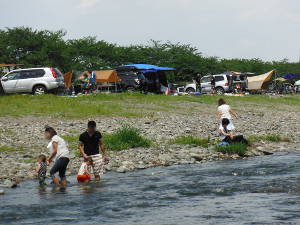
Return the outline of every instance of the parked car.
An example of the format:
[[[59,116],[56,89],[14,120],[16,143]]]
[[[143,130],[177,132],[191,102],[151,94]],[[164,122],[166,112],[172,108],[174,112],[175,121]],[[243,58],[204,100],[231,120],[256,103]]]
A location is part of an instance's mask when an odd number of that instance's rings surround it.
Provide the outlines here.
[[[201,88],[201,90],[197,90],[197,84],[196,82],[186,85],[185,90],[185,92],[192,93],[198,91],[199,91],[202,93],[210,93],[211,91],[211,76],[209,75],[207,76],[203,76],[200,80],[199,88]],[[215,89],[217,94],[223,94],[226,92],[230,91],[230,87],[229,84],[230,80],[230,76],[225,74],[219,74],[217,75],[212,75],[215,79]]]
[[[8,73],[1,78],[1,83],[4,93],[8,94],[11,93],[25,93],[40,94],[44,94],[48,92],[52,92],[56,91],[60,89],[64,89],[64,79],[62,73],[56,68],[50,68],[34,68],[22,69],[14,70]]]

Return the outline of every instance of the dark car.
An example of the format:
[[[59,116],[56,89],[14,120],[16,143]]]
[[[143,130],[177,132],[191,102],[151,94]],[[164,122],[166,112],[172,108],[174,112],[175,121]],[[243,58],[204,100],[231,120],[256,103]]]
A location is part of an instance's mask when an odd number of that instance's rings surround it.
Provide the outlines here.
[[[145,64],[135,64],[123,66],[116,68],[118,75],[121,79],[121,88],[124,90],[140,90],[146,92],[161,93],[164,88],[168,86],[166,71],[170,71],[174,69],[171,68],[161,67]]]

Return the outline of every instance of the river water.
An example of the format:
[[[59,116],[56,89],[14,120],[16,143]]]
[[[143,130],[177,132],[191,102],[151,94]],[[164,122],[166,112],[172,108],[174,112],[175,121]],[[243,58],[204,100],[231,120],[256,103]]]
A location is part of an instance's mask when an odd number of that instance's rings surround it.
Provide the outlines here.
[[[6,194],[0,197],[0,224],[85,224],[141,225],[145,224],[162,225],[181,224],[185,225],[196,224],[300,224],[300,152],[290,152],[268,156],[252,158],[245,160],[223,161],[200,164],[153,168],[124,174],[110,173],[106,174],[103,181],[99,184],[92,184],[85,186],[77,185],[74,178],[70,178],[70,186],[66,189],[56,189],[50,186],[45,190],[38,189],[36,181],[28,181],[21,183],[19,189],[6,189]]]

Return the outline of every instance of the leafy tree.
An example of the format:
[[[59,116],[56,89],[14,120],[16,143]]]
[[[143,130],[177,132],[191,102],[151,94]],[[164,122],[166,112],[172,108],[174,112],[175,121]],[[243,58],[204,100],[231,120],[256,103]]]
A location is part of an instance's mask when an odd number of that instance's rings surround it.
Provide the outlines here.
[[[294,73],[300,74],[300,63],[292,63],[285,59],[279,61],[265,62],[260,59],[220,59],[216,57],[204,57],[198,49],[188,44],[165,42],[150,40],[148,44],[144,45],[121,46],[109,43],[103,40],[98,41],[96,37],[86,37],[78,39],[65,40],[66,31],[60,30],[56,31],[40,30],[36,30],[26,27],[17,27],[0,30],[0,63],[18,63],[23,64],[27,67],[48,66],[59,67],[63,72],[80,70],[79,71],[87,70],[110,69],[126,64],[141,63],[172,67],[177,69],[169,77],[175,81],[190,81],[196,73],[204,75],[209,73],[214,74],[221,73],[225,71],[232,71],[253,72],[257,74],[261,74],[276,68],[279,74]]]

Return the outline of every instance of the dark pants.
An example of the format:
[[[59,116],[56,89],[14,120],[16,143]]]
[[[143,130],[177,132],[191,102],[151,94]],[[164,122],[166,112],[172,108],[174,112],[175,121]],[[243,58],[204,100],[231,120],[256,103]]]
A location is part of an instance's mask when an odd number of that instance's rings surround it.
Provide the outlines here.
[[[57,160],[56,160],[54,165],[50,171],[50,174],[53,179],[55,175],[55,173],[59,172],[59,176],[61,180],[67,179],[66,178],[65,174],[66,172],[67,166],[69,162],[69,158],[63,157],[62,157]]]
[[[247,145],[248,145],[248,141],[242,136],[244,135],[236,135],[238,136],[234,136],[232,140],[230,137],[227,137],[222,141],[227,142],[230,144],[233,143],[241,143]]]

